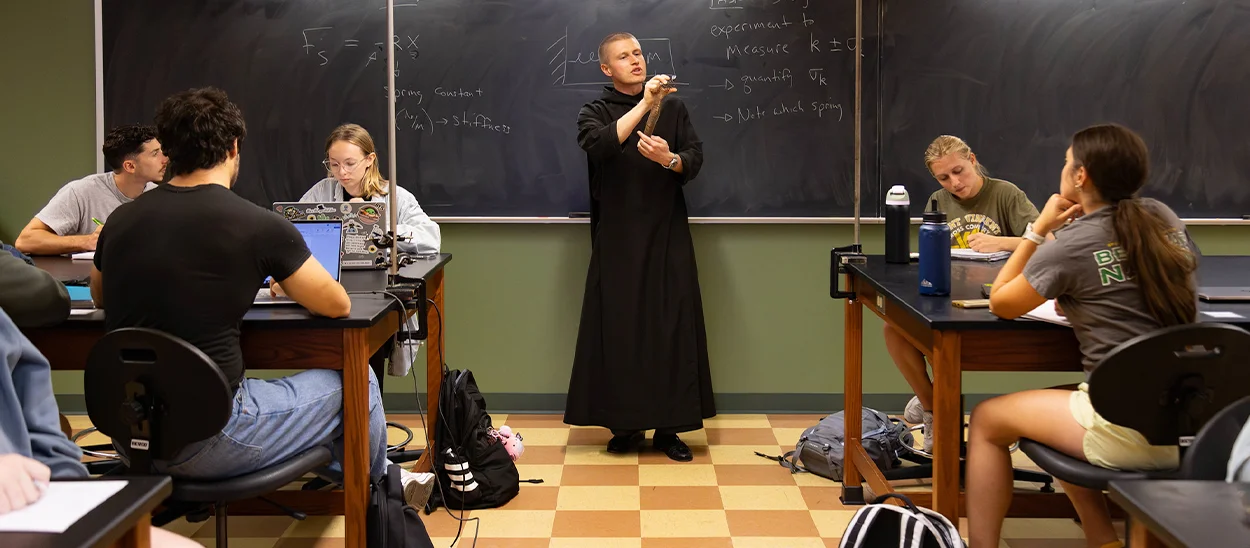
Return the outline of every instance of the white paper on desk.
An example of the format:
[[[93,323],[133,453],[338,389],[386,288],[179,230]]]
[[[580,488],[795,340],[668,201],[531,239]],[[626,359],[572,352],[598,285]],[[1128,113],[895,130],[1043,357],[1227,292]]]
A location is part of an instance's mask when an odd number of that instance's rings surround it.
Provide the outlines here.
[[[62,533],[85,515],[125,487],[128,482],[119,480],[51,482],[39,500],[34,504],[23,509],[0,516],[0,532]]]
[[[990,252],[980,252],[966,248],[951,248],[951,255],[952,259],[974,260],[992,262],[1006,259],[1011,256],[1011,252],[1006,251]]]
[[[73,315],[88,315],[96,311],[96,309],[71,309],[70,314]]]
[[[84,252],[74,253],[70,256],[72,260],[93,260],[94,256],[94,251]]]
[[[1219,311],[1202,311],[1201,313],[1213,318],[1230,319],[1235,319],[1244,318],[1244,316],[1233,312]]]
[[[1051,299],[1024,315],[1025,318],[1067,326],[1071,325],[1069,321],[1064,317],[1059,315],[1055,309],[1056,301]]]

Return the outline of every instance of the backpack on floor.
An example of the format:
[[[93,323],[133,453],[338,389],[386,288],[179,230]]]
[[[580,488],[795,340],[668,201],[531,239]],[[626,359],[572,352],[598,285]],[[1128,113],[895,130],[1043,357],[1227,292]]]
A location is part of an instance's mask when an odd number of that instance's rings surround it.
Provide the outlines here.
[[[842,481],[845,437],[844,412],[840,411],[824,418],[801,434],[794,451],[790,451],[781,456],[771,456],[756,452],[756,455],[776,461],[793,472],[809,472],[836,481]],[[907,426],[878,411],[864,407],[862,413],[861,444],[869,456],[881,471],[891,470],[901,464],[899,455],[908,450],[905,446],[913,443],[913,438]]]
[[[401,470],[398,465],[390,464],[386,474],[372,482],[366,524],[367,548],[433,548],[433,543],[416,509],[407,504],[401,480]]]
[[[470,371],[451,370],[445,371],[440,393],[438,417],[434,429],[434,471],[439,485],[430,496],[425,509],[428,514],[442,506],[454,511],[500,507],[513,499],[519,492],[520,480],[518,470],[502,442],[491,434],[492,421],[487,411],[485,401]]]
[[[917,507],[907,496],[899,494],[889,494],[879,497],[870,504],[859,509],[853,517],[842,537],[838,548],[964,548],[965,546],[957,528],[944,516],[929,509]],[[905,507],[883,503],[890,498],[896,498],[905,502]]]

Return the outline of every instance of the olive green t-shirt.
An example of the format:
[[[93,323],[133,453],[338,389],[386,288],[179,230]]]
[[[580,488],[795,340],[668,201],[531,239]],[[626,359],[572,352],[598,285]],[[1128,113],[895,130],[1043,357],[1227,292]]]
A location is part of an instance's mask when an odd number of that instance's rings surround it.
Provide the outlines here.
[[[1027,225],[1039,216],[1038,210],[1023,191],[1010,182],[986,177],[982,188],[976,196],[964,201],[957,200],[954,195],[943,189],[934,192],[926,202],[926,212],[932,210],[932,203],[936,198],[939,210],[946,213],[951,233],[951,247],[968,248],[968,236],[979,232],[995,236],[1018,237],[1023,236]]]

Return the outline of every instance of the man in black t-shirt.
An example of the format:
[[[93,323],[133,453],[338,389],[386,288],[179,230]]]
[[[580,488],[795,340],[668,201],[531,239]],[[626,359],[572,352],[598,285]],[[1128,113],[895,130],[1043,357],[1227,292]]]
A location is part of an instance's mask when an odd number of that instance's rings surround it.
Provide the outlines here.
[[[167,170],[173,179],[115,210],[99,238],[91,278],[92,297],[106,312],[106,328],[143,327],[164,331],[188,341],[215,361],[235,390],[234,413],[220,435],[189,446],[172,460],[156,464],[171,475],[206,479],[231,477],[275,464],[318,444],[334,446],[336,459],[329,472],[341,472],[342,375],[334,370],[312,370],[273,380],[248,379],[240,345],[240,323],[267,275],[280,282],[283,291],[314,314],[335,318],[349,315],[352,302],[344,289],[311,254],[300,233],[285,219],[236,195],[231,189],[238,175],[240,146],[247,132],[242,115],[221,91],[209,88],[180,92],[166,99],[155,114],[158,134],[169,161]],[[370,431],[371,475],[386,473],[386,424],[376,377],[370,370]],[[417,477],[409,473],[404,483]]]

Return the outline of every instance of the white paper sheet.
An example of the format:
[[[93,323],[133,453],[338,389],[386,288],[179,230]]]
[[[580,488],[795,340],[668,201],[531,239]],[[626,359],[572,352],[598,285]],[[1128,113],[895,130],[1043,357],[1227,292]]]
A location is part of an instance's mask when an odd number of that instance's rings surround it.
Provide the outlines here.
[[[1061,325],[1070,326],[1070,322],[1064,317],[1059,315],[1055,309],[1056,301],[1052,299],[1045,302],[1033,310],[1023,315],[1023,317],[1035,320],[1047,322]]]
[[[51,482],[37,502],[23,509],[0,516],[0,532],[17,532],[62,533],[89,512],[114,495],[126,486],[127,482],[119,480]]]
[[[1237,319],[1245,317],[1236,313],[1231,312],[1219,311],[1202,311],[1201,313],[1213,318],[1230,319]]]

